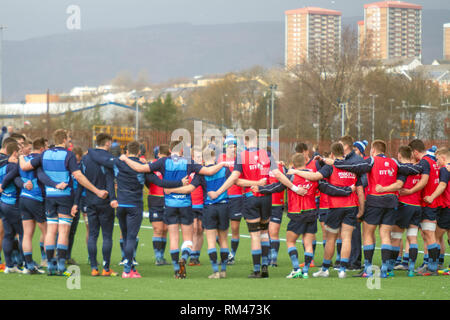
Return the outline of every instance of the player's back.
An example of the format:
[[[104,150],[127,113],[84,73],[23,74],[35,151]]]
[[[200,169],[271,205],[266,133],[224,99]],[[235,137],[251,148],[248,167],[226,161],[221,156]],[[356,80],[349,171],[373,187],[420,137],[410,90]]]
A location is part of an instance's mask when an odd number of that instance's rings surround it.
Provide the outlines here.
[[[225,182],[230,175],[229,168],[223,167],[215,174],[211,176],[204,176],[206,190],[205,191],[206,194],[211,191],[217,191]],[[219,197],[213,200],[207,195],[205,200],[205,204],[208,205],[218,203],[226,203],[228,199],[228,195],[226,190],[226,192],[222,193]]]
[[[268,180],[271,163],[271,161],[266,151],[261,149],[255,148],[251,148],[241,152],[236,160],[237,164],[242,168],[242,174],[241,178],[246,179],[252,181],[256,181],[260,180],[264,178]],[[253,193],[250,188],[245,188],[244,192],[245,192],[247,196],[251,196],[262,197],[263,195],[259,193]],[[235,164],[235,168],[237,167]]]
[[[25,188],[22,188],[20,196],[23,197],[28,198],[42,202],[44,193],[43,190],[44,186],[42,184],[37,178],[36,170],[26,171],[21,170],[19,166],[19,173],[22,180],[24,184],[31,180],[33,187],[31,191]],[[41,155],[37,153],[33,153],[24,157],[26,162],[30,161],[35,158]]]
[[[144,174],[138,173],[130,168],[125,162],[115,159],[114,174],[117,181],[117,198],[120,205],[142,205],[143,201],[143,188],[145,181]],[[130,157],[131,160],[140,163],[139,158],[135,157]]]
[[[426,161],[428,164],[430,168],[429,178],[428,182],[422,191],[422,201],[421,203],[422,207],[436,208],[439,207],[440,203],[440,198],[435,199],[431,204],[428,203],[424,201],[423,200],[424,197],[432,195],[436,189],[439,184],[439,167],[435,160],[430,157],[431,156],[425,155],[421,161],[421,162]]]
[[[59,183],[63,182],[69,185],[64,190],[60,190],[49,186],[45,186],[46,192],[46,197],[66,197],[72,195],[73,182],[71,176],[67,163],[69,157],[75,157],[73,153],[61,147],[57,147],[46,150],[41,156],[42,158],[42,168],[45,173],[52,180],[58,184]]]
[[[313,182],[296,175],[295,174],[292,183],[297,186],[306,189],[307,193],[303,196],[301,196],[291,190],[288,190],[288,214],[299,214],[308,212],[317,209],[316,200],[315,200],[318,187],[318,182]],[[313,171],[311,170],[303,170],[306,171]]]
[[[333,171],[329,179],[329,183],[335,186],[342,187],[350,187],[357,184],[357,178],[356,174],[337,168],[333,166]],[[330,208],[338,208],[353,207],[358,206],[358,200],[357,196],[354,191],[350,196],[346,197],[347,196],[328,196],[328,202]]]

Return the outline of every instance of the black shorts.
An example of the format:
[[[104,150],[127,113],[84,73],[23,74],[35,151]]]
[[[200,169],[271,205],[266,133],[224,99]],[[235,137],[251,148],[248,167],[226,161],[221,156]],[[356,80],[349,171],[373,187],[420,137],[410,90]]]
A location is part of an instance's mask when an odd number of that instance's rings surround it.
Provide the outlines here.
[[[449,230],[450,228],[450,208],[440,208],[437,218],[437,223],[438,227],[445,230]]]
[[[422,217],[421,221],[426,220],[435,221],[437,220],[438,210],[440,209],[436,208],[422,207]]]
[[[242,195],[241,197],[237,197],[229,198],[228,202],[229,206],[229,219],[232,220],[239,221],[241,220],[243,215],[242,212],[243,212],[244,198]]]
[[[243,215],[246,220],[255,220],[253,219],[269,220],[271,215],[272,203],[272,199],[271,195],[266,195],[268,196],[256,197],[255,196],[247,197],[244,201],[244,206]]]
[[[294,219],[291,219],[288,224],[287,229],[287,231],[290,231],[298,235],[302,235],[306,233],[312,234],[316,234],[317,232],[317,219],[313,222],[306,222],[298,221]]]
[[[218,204],[205,205],[203,213],[203,227],[207,230],[215,230],[215,229],[223,231],[228,230],[229,226],[228,207],[228,203],[216,203]]]
[[[352,207],[348,208],[330,208],[325,223],[325,225],[332,229],[339,229],[343,223],[344,224],[355,227],[357,221],[356,216],[358,211],[358,207]]]
[[[51,198],[46,198],[45,205],[47,218],[57,218],[58,214],[69,215],[71,214],[71,210],[74,203],[74,201],[73,197],[49,197]]]
[[[422,208],[419,206],[408,205],[408,204],[399,203],[399,206],[397,210],[396,222],[395,224],[399,227],[403,229],[407,229],[410,225],[419,226],[421,221],[422,212]]]
[[[195,219],[199,219],[201,222],[203,218],[204,207],[202,208],[192,208],[193,218]]]
[[[191,225],[193,223],[194,217],[191,206],[187,207],[165,207],[164,211],[165,213],[166,222],[168,225],[175,224]]]
[[[33,220],[37,222],[37,223],[41,223],[46,222],[45,207],[44,203],[39,201],[35,200],[29,198],[21,197],[19,203],[19,208],[22,218],[22,220],[26,221],[27,220]]]
[[[326,222],[326,219],[328,215],[330,210],[328,209],[319,209],[318,212],[318,216],[319,222],[324,223]]]
[[[386,225],[393,226],[397,219],[397,211],[393,208],[380,208],[376,207],[366,206],[364,214],[362,220],[368,224],[373,225]]]
[[[270,218],[270,222],[281,224],[282,222],[282,220],[284,208],[283,206],[272,206],[272,213]]]
[[[166,223],[165,220],[165,214],[164,207],[150,207],[149,210],[149,220],[151,223],[156,222],[162,222]]]

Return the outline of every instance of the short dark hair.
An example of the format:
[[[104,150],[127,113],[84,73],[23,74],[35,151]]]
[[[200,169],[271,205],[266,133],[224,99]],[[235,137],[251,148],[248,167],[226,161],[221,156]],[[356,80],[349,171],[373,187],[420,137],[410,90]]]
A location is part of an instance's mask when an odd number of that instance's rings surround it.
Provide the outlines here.
[[[398,152],[401,156],[403,158],[407,159],[411,159],[412,157],[412,151],[411,147],[407,146],[400,146]]]
[[[138,155],[140,151],[140,146],[139,142],[135,141],[133,141],[127,144],[127,150],[129,153],[134,155]]]
[[[298,153],[302,153],[306,151],[308,151],[308,147],[307,144],[303,143],[304,142],[300,142],[296,144],[295,151]]]
[[[345,145],[351,147],[353,147],[354,140],[352,136],[347,135],[342,137],[338,140],[341,142]]]
[[[386,143],[384,141],[380,140],[376,140],[372,142],[372,148],[374,148],[377,152],[386,153],[386,148],[387,150]]]
[[[331,153],[336,157],[340,157],[344,156],[344,149],[342,144],[338,142],[336,142],[332,144],[330,148],[331,149]],[[340,141],[342,141],[341,139]]]
[[[17,141],[13,141],[15,142],[11,142],[6,145],[6,153],[9,157],[10,156],[16,151],[18,152],[20,150],[19,145]]]
[[[44,138],[38,138],[33,141],[33,150],[38,150],[42,148],[45,148],[45,143],[46,143]]]
[[[14,138],[8,137],[4,139],[2,143],[2,147],[5,148],[7,144],[14,142],[17,142]]]
[[[161,144],[159,147],[159,152],[161,155],[168,156],[170,155],[169,146],[170,145],[165,144]]]
[[[106,146],[105,145],[108,141],[112,141],[112,136],[108,134],[104,133],[99,133],[96,137],[96,142],[97,146],[102,147]]]
[[[416,140],[412,140],[409,144],[409,148],[410,146],[413,151],[424,152],[426,150],[425,145],[422,140],[418,139],[414,139]]]
[[[26,137],[24,135],[17,133],[11,133],[10,138],[12,138],[16,140],[22,140],[26,141]]]

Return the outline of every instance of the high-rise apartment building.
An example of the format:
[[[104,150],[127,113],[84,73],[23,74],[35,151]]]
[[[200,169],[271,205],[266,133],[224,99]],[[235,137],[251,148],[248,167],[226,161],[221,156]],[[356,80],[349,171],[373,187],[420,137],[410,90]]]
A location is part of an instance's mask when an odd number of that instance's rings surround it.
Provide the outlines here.
[[[304,8],[291,10],[285,12],[285,67],[293,67],[311,59],[325,62],[331,60],[337,54],[339,54],[341,46],[341,12],[333,10],[324,9],[315,7],[308,7]]]
[[[405,58],[416,57],[421,58],[422,52],[422,6],[400,1],[383,1],[364,5],[364,23],[365,47],[368,53],[369,58],[382,60],[396,58]]]

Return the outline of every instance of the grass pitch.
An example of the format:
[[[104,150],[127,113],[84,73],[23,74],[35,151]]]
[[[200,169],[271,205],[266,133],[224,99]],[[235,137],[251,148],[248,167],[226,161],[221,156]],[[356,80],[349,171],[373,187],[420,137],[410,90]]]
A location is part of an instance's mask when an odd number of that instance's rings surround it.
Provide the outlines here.
[[[155,266],[152,244],[152,230],[147,218],[145,219],[139,234],[140,241],[137,253],[138,269],[143,279],[123,279],[119,276],[114,278],[91,277],[85,240],[86,230],[83,221],[79,224],[72,256],[80,265],[81,272],[80,289],[67,289],[67,278],[43,275],[7,274],[0,274],[0,299],[139,299],[162,300],[274,300],[344,299],[355,300],[414,299],[450,299],[450,276],[408,278],[405,271],[395,271],[395,278],[381,279],[380,289],[368,289],[367,279],[355,278],[337,279],[337,271],[331,270],[330,278],[314,279],[311,274],[318,268],[310,268],[310,279],[285,279],[292,269],[285,242],[281,241],[277,268],[269,268],[270,279],[246,279],[252,268],[250,250],[250,241],[245,223],[241,223],[242,236],[236,258],[236,265],[228,266],[226,279],[207,279],[212,271],[206,251],[206,240],[200,258],[201,266],[187,268],[187,279],[181,280],[174,279],[172,266]],[[122,268],[117,265],[120,260],[119,236],[120,232],[116,222],[112,260],[112,268],[121,275]],[[323,248],[321,244],[321,234],[319,226],[318,243],[315,258],[316,266],[322,263]],[[39,262],[39,230],[35,236],[34,259]],[[281,228],[280,237],[284,239],[288,220],[285,216]],[[380,251],[376,249],[374,263],[380,266]],[[298,243],[299,261],[303,261],[303,248]],[[99,253],[98,260],[101,261],[101,241],[99,241]],[[422,262],[423,254],[419,254],[417,265]],[[167,248],[165,258],[171,260]],[[450,258],[446,255],[446,266],[450,262]],[[349,275],[356,273],[348,271]]]

